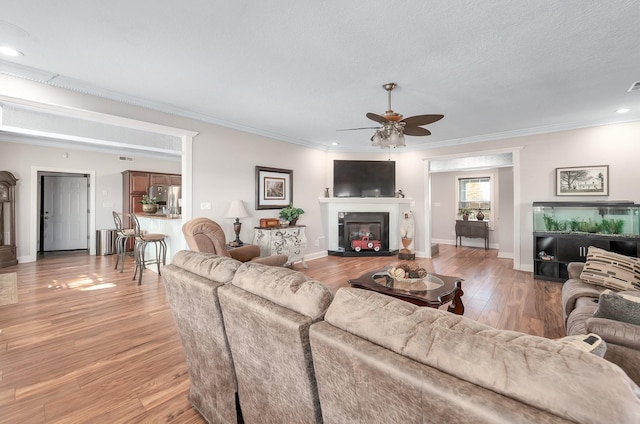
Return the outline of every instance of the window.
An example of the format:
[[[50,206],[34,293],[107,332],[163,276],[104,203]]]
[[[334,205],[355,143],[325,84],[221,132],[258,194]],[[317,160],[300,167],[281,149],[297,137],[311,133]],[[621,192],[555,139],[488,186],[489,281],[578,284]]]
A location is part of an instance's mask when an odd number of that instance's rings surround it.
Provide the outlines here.
[[[480,209],[486,218],[483,219],[491,221],[492,201],[492,184],[491,177],[487,176],[482,177],[458,178],[458,210],[465,208],[471,208],[476,214]]]

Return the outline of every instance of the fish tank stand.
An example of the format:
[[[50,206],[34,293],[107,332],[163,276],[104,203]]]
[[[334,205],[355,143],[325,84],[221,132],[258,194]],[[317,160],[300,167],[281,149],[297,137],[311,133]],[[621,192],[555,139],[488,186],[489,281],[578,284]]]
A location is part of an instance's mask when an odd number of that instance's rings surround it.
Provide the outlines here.
[[[627,256],[640,257],[640,205],[626,200],[616,202],[533,202],[533,234],[534,278],[538,279],[563,282],[568,279],[567,265],[571,262],[585,262],[589,245]]]

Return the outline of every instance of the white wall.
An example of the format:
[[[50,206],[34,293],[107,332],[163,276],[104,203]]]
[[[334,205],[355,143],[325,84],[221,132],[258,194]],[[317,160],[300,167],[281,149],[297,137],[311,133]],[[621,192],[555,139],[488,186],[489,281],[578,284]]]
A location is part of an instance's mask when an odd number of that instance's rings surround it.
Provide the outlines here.
[[[457,181],[458,177],[467,177],[483,175],[489,175],[494,181],[494,205],[491,217],[491,229],[489,235],[490,248],[499,248],[499,256],[511,258],[513,254],[513,175],[511,166],[480,171],[460,171],[438,172],[431,174],[432,182],[432,241],[449,244],[455,244],[455,220],[460,218],[457,214],[458,210],[456,201]],[[477,239],[468,239],[463,239],[464,246],[484,247],[484,241]]]
[[[128,118],[198,132],[193,141],[191,163],[187,164],[193,174],[193,194],[192,203],[193,217],[204,216],[216,220],[224,229],[228,239],[234,237],[232,219],[224,218],[230,200],[242,199],[251,216],[242,220],[241,240],[251,243],[253,236],[253,227],[258,225],[260,218],[278,216],[279,210],[255,210],[255,165],[293,170],[293,200],[295,205],[306,210],[298,224],[307,226],[306,233],[309,243],[307,254],[312,257],[326,254],[326,247],[324,238],[318,198],[323,196],[326,185],[326,152],[307,148],[191,119],[154,111],[130,105],[0,75],[1,96],[85,110]],[[25,163],[31,164],[33,152],[42,149],[41,157],[52,161],[49,166],[55,166],[63,151],[48,152],[45,147],[18,145],[20,153],[5,151],[4,144],[0,148],[0,168],[23,175],[22,169],[10,158],[17,153]],[[99,171],[102,179],[111,179],[114,185],[121,169],[107,161],[92,163],[79,158],[80,169],[102,165],[110,171]],[[30,236],[21,224],[18,236],[19,256],[27,253]],[[19,204],[18,217],[27,216],[32,205],[28,202]],[[97,189],[98,206],[104,202],[101,198],[102,188]],[[200,210],[200,204],[211,203],[211,209]],[[69,160],[75,160],[75,153],[70,152]],[[67,160],[63,166],[71,166]]]
[[[173,173],[181,173],[181,164],[179,160],[172,161],[153,159],[142,157],[134,157],[134,162],[120,161],[116,154],[64,149],[2,141],[2,136],[0,133],[0,170],[9,170],[18,180],[16,191],[16,205],[17,255],[24,262],[37,243],[37,233],[33,235],[29,228],[38,223],[30,223],[32,209],[38,206],[31,203],[30,191],[33,186],[32,175],[32,168],[43,169],[59,169],[67,172],[91,170],[95,172],[96,180],[89,183],[95,184],[96,202],[94,211],[96,229],[115,228],[112,215],[113,210],[122,211],[122,171],[130,169],[137,170]],[[68,154],[67,158],[62,157],[64,153]]]
[[[499,207],[498,226],[500,229],[497,240],[499,248],[498,257],[513,258],[514,246],[513,234],[514,216],[514,196],[513,167],[507,167],[505,168],[500,168],[498,173],[499,177],[497,189],[499,193]]]
[[[427,159],[463,154],[467,156],[471,156],[488,151],[508,149],[519,150],[519,169],[514,168],[513,183],[513,199],[520,199],[518,203],[514,203],[514,211],[520,210],[519,216],[520,224],[515,230],[519,232],[520,244],[513,247],[514,255],[517,250],[522,260],[519,269],[533,271],[532,214],[532,202],[537,201],[603,201],[627,200],[640,203],[640,192],[637,188],[637,182],[640,177],[640,167],[637,159],[640,155],[640,122],[636,121],[539,135],[498,140],[482,143],[464,144],[443,148],[406,153],[406,155]],[[567,196],[555,197],[555,169],[559,167],[586,166],[592,165],[610,165],[610,196],[571,197]],[[500,242],[513,235],[505,232],[500,237]],[[413,194],[424,190],[423,186],[418,190],[412,190],[411,196],[418,197]],[[423,250],[425,246],[418,241],[417,250]],[[506,227],[503,221],[501,228]],[[519,177],[514,174],[519,171]]]
[[[194,216],[204,216],[217,221],[224,228],[228,238],[233,235],[232,219],[223,218],[232,199],[243,200],[250,217],[242,219],[241,241],[253,242],[253,227],[259,225],[260,218],[277,218],[280,209],[256,210],[255,195],[256,182],[255,177],[255,166],[261,166],[293,170],[293,203],[305,211],[297,224],[307,226],[305,233],[308,239],[308,255],[326,251],[318,198],[324,196],[326,152],[324,152],[270,139],[264,137],[209,125],[203,125],[198,128],[200,134],[194,139],[193,154],[194,190],[193,194]],[[200,204],[210,202],[212,210],[200,210]]]
[[[520,199],[514,205],[514,211],[520,211],[515,222],[521,221],[517,230],[521,240],[512,250],[521,254],[521,269],[532,270],[532,216],[531,205],[533,201],[585,200],[584,197],[554,197],[555,167],[598,165],[610,165],[610,195],[606,197],[591,197],[587,200],[625,200],[640,201],[640,193],[636,186],[640,172],[637,159],[640,155],[640,121],[473,144],[460,144],[450,147],[410,152],[380,150],[373,153],[327,153],[186,118],[180,117],[0,75],[1,95],[104,113],[199,132],[193,142],[193,160],[190,165],[193,172],[193,216],[207,216],[220,222],[229,238],[233,233],[231,220],[223,218],[229,201],[240,198],[244,201],[252,216],[244,219],[241,237],[245,242],[251,240],[252,228],[263,217],[276,217],[278,210],[254,211],[255,183],[254,166],[267,166],[294,170],[294,203],[307,211],[299,223],[306,225],[309,242],[308,255],[323,255],[326,249],[322,237],[323,231],[318,198],[324,195],[324,187],[332,187],[332,159],[356,159],[397,160],[397,187],[416,202],[411,208],[416,219],[416,252],[425,252],[425,212],[427,204],[424,163],[428,159],[451,155],[468,154],[499,149],[522,149],[519,153],[519,169],[513,169],[513,199]],[[4,151],[0,151],[0,165],[9,172],[21,166],[12,159],[6,159]],[[201,202],[212,202],[212,210],[200,210]],[[512,236],[501,230],[500,243]],[[114,168],[110,174],[112,179],[120,171]],[[21,205],[20,216],[30,205]],[[29,160],[25,154],[20,160]],[[363,137],[363,144],[370,143]]]

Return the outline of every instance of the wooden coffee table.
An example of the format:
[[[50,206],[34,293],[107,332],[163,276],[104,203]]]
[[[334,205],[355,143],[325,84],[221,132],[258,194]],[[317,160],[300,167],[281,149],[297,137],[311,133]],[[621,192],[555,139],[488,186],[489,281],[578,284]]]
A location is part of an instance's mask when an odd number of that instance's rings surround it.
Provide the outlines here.
[[[461,287],[462,279],[454,277],[435,274],[429,274],[422,282],[410,284],[405,282],[399,282],[391,278],[387,273],[387,268],[375,271],[364,274],[356,279],[348,281],[351,286],[370,290],[384,294],[422,306],[437,308],[451,301],[447,311],[463,316],[464,310],[464,306],[461,297],[464,293]]]

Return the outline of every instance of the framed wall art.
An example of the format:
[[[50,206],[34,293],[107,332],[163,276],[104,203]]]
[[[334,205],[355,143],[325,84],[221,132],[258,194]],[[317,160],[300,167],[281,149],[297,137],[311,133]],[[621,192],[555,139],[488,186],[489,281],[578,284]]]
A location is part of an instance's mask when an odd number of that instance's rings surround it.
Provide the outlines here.
[[[285,207],[292,203],[292,198],[293,170],[256,166],[255,170],[256,180],[256,199],[255,206],[256,210],[267,209],[280,209]]]
[[[609,165],[601,165],[599,166],[570,167],[564,168],[556,168],[556,196],[609,196]]]

